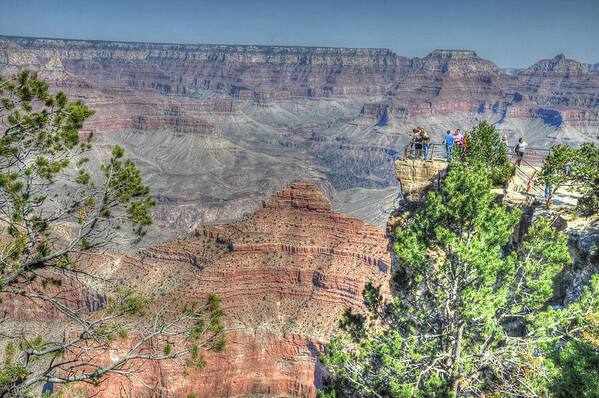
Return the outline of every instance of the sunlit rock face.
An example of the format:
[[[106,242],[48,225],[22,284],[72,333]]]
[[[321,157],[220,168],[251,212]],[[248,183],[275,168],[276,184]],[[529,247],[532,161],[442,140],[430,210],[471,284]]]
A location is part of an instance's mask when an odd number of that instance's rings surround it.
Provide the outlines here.
[[[361,289],[368,280],[380,285],[386,295],[391,262],[384,231],[376,226],[384,226],[399,189],[394,166],[409,138],[406,132],[417,126],[424,127],[438,144],[447,129],[467,129],[486,118],[513,143],[523,134],[532,146],[546,147],[555,142],[576,143],[594,139],[599,131],[599,73],[596,66],[582,65],[563,56],[541,61],[525,70],[504,72],[472,51],[436,50],[424,58],[409,59],[384,49],[359,49],[149,44],[0,37],[0,74],[7,75],[26,68],[35,70],[57,90],[64,90],[72,100],[81,100],[97,111],[84,127],[84,133],[95,130],[93,162],[105,157],[114,144],[122,145],[136,162],[159,204],[153,209],[154,226],[149,239],[159,243],[87,265],[99,273],[157,296],[199,299],[213,291],[223,299],[230,331],[228,349],[222,354],[208,356],[208,367],[184,380],[178,367],[166,364],[144,368],[145,375],[158,382],[165,395],[215,397],[265,393],[313,397],[324,370],[316,360],[335,331],[343,308],[362,305]],[[410,159],[399,171],[406,196],[434,188],[426,182],[440,171]],[[8,313],[39,328],[56,319],[58,314],[12,303]],[[91,287],[77,284],[68,287],[72,302],[93,309],[103,307],[105,296]],[[107,383],[106,396],[117,395],[118,382]]]
[[[432,162],[416,159],[402,159],[395,162],[395,171],[396,177],[401,185],[401,191],[403,196],[407,202],[414,206],[420,206],[424,204],[426,200],[428,191],[439,191],[442,187],[442,183],[447,171],[447,163],[443,161],[439,162]]]
[[[285,394],[302,397],[314,397],[323,371],[317,360],[331,336],[335,333],[343,308],[360,308],[363,299],[361,293],[365,283],[372,281],[387,292],[391,264],[384,232],[361,221],[332,211],[329,201],[309,183],[296,183],[267,199],[260,210],[237,223],[199,228],[193,237],[180,241],[149,247],[138,255],[123,258],[122,273],[149,273],[162,276],[156,280],[151,276],[139,284],[164,289],[164,275],[172,275],[173,282],[182,275],[179,283],[170,287],[170,292],[192,300],[212,291],[222,298],[231,332],[227,350],[221,355],[213,356],[205,370],[191,377],[192,383],[181,383],[180,371],[161,369],[170,379],[164,382],[165,387],[178,386],[177,397],[193,391],[204,397],[230,396],[253,393]]]
[[[171,362],[138,364],[141,370],[139,376],[157,388],[156,396],[186,396],[193,392],[199,397],[212,398],[256,394],[314,397],[325,371],[318,361],[331,337],[338,332],[338,323],[344,309],[350,307],[362,312],[362,291],[367,281],[381,286],[381,292],[388,297],[391,259],[387,247],[385,232],[360,220],[332,211],[330,202],[309,183],[296,183],[265,200],[260,210],[234,223],[198,228],[192,236],[185,239],[153,245],[130,254],[111,254],[82,265],[82,269],[91,274],[103,276],[120,288],[131,288],[161,300],[169,300],[173,295],[186,302],[201,301],[211,292],[221,297],[226,314],[224,322],[227,327],[227,349],[222,353],[206,355],[207,367],[201,371],[193,371],[185,379],[182,368]],[[65,318],[53,312],[30,312],[31,302],[13,300],[2,307],[19,316],[20,327],[43,329],[44,325]],[[89,293],[97,281],[90,279],[65,291],[65,298],[74,306],[92,305],[91,310],[102,308],[106,301]],[[110,377],[98,387],[103,396],[119,396],[119,388],[130,385],[117,377]],[[132,381],[133,396],[153,396],[136,380]],[[111,355],[116,355],[128,347],[129,341],[118,340]]]
[[[418,125],[429,131],[434,143],[440,143],[446,130],[467,129],[486,118],[513,144],[524,134],[531,147],[547,147],[556,142],[577,143],[596,139],[599,128],[599,73],[593,65],[584,65],[560,55],[522,70],[500,70],[493,62],[480,58],[475,52],[464,50],[434,50],[424,58],[406,58],[386,49],[370,49],[264,46],[188,45],[62,40],[1,37],[0,42],[0,72],[4,75],[26,68],[37,70],[56,90],[61,89],[97,110],[84,129],[95,131],[97,157],[103,157],[114,143],[123,146],[136,162],[159,204],[154,210],[155,229],[150,235],[153,242],[185,236],[202,225],[232,221],[258,210],[263,199],[298,180],[312,182],[333,202],[333,208],[382,228],[388,217],[388,206],[399,190],[392,163],[401,155],[409,136],[405,133]]]

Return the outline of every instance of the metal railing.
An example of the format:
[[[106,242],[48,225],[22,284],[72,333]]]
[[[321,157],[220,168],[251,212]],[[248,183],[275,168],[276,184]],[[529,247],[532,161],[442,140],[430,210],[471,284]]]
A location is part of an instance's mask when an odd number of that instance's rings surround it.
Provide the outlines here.
[[[527,148],[524,156],[521,161],[526,164],[532,167],[541,167],[546,157],[551,154],[551,150],[542,148]],[[513,151],[512,147],[508,152],[508,157],[512,160],[512,164],[517,158],[517,154]]]
[[[520,176],[523,180],[527,181],[525,192],[528,193],[533,192],[538,195],[544,196],[545,192],[536,185],[533,182],[538,173],[540,173],[542,165],[545,159],[551,152],[549,149],[537,148],[527,148],[527,149],[524,155],[520,160],[520,164],[527,166],[533,171],[529,174],[520,167],[516,167],[516,174]],[[515,165],[519,157],[513,151],[508,153],[508,157]]]
[[[520,159],[520,164],[526,166],[533,171],[529,173],[522,168],[516,166],[516,174],[524,181],[526,181],[526,187],[525,191],[530,194],[531,190],[538,195],[544,195],[544,192],[533,183],[534,179],[540,171],[540,169],[545,159],[551,152],[549,149],[539,148],[527,148],[524,157]],[[417,148],[413,142],[407,144],[404,148],[402,160],[413,159],[420,159],[432,162],[436,160],[446,161],[448,157],[445,144],[440,144],[434,143],[429,145],[426,159],[423,147]],[[508,148],[507,153],[511,163],[515,164],[518,157],[516,153],[513,152],[513,148]],[[461,147],[454,146],[452,151],[455,157],[455,151],[459,151]]]
[[[431,161],[438,160],[445,160],[448,158],[445,145],[436,143],[429,144],[428,155],[426,159],[424,156],[424,150],[421,148],[417,148],[414,143],[408,143],[404,148],[402,159],[420,159]],[[525,153],[525,155],[520,162],[536,169],[541,167],[546,157],[551,153],[551,149],[537,148],[532,148],[528,147]],[[517,158],[517,154],[513,152],[513,148],[508,148],[507,154],[509,159],[513,164]],[[459,147],[454,145],[453,151],[458,151]]]
[[[403,156],[402,160],[413,159],[420,159],[429,161],[434,162],[434,160],[446,160],[445,145],[443,144],[429,144],[428,153],[425,159],[425,153],[423,148],[417,148],[413,143],[409,143],[404,147]]]

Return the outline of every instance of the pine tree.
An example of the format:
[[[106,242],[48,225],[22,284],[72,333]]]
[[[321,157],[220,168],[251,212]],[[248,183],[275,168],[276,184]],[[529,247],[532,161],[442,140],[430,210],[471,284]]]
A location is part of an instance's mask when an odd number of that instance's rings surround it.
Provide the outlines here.
[[[78,266],[83,259],[90,261],[113,241],[120,226],[130,226],[132,235],[138,239],[144,236],[146,228],[152,221],[148,211],[154,202],[134,163],[125,157],[123,149],[115,145],[106,163],[100,166],[88,159],[92,135],[81,141],[79,129],[94,112],[81,102],[69,102],[65,93],[50,94],[48,84],[37,79],[37,75],[24,71],[10,80],[0,79],[0,249],[0,299],[17,306],[26,302],[40,308],[40,312],[52,310],[60,314],[62,321],[49,323],[44,330],[17,330],[3,326],[17,322],[10,312],[2,310],[4,352],[0,354],[0,397],[31,397],[46,382],[64,384],[75,382],[100,383],[107,375],[114,374],[144,380],[136,373],[139,361],[172,361],[198,368],[204,366],[201,350],[221,350],[224,346],[221,305],[218,297],[210,295],[204,304],[187,304],[174,299],[160,305],[134,291],[123,289],[107,290],[105,308],[95,310],[74,304],[68,292],[47,294],[48,287],[81,278],[93,278],[94,284],[107,288],[113,287],[100,277],[81,271]],[[131,349],[117,359],[107,361],[112,345],[119,340],[130,341]]]
[[[599,275],[594,275],[581,298],[565,308],[556,310],[552,308],[545,312],[540,313],[535,319],[535,331],[539,349],[547,356],[552,363],[549,379],[549,389],[556,398],[599,398]]]
[[[591,215],[599,212],[599,147],[594,143],[587,142],[582,144],[579,148],[573,148],[568,145],[558,144],[552,146],[550,155],[546,157],[537,183],[544,184],[552,187],[552,192],[547,202],[548,207],[552,196],[559,187],[568,184],[570,185],[569,189],[579,192],[582,196],[578,201],[577,207],[580,212],[585,215]]]
[[[534,355],[534,347],[526,337],[534,331],[528,328],[532,316],[542,309],[552,294],[552,280],[570,260],[565,237],[557,234],[545,219],[540,219],[527,232],[521,249],[516,250],[508,242],[520,217],[520,212],[497,205],[490,191],[491,181],[483,169],[457,165],[448,172],[443,192],[429,194],[426,208],[417,214],[410,225],[398,231],[394,249],[400,264],[393,277],[397,294],[386,303],[375,286],[366,286],[364,296],[368,312],[368,317],[347,311],[340,325],[347,333],[332,339],[322,360],[332,374],[319,394],[323,397],[402,397],[535,396],[546,388],[542,382],[546,369],[541,358]]]
[[[501,185],[514,175],[515,170],[514,166],[510,164],[506,151],[506,147],[495,130],[494,126],[483,120],[478,125],[473,128],[467,141],[465,149],[462,153],[458,151],[455,155],[465,164],[470,165],[481,164],[485,166],[494,185]]]

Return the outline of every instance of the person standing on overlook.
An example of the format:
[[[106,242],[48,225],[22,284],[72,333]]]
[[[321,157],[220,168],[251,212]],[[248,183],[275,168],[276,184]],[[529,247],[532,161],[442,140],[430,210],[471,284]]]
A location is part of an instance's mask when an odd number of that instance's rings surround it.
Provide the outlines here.
[[[520,137],[518,144],[514,147],[514,152],[516,153],[517,157],[517,158],[514,164],[519,167],[522,159],[524,155],[526,149],[528,145],[525,141],[524,137]]]
[[[501,139],[502,142],[505,146],[505,150],[507,154],[509,146],[508,142],[508,138],[507,135],[503,135]]]
[[[422,129],[421,128],[420,136],[422,143],[422,148],[423,152],[424,160],[427,160],[428,158],[430,143],[430,138],[426,132]]]
[[[422,154],[422,143],[421,130],[422,130],[419,126],[417,129],[413,130],[414,134],[415,151],[415,155],[418,159]]]
[[[453,139],[454,145],[460,146],[462,145],[463,137],[463,136],[460,129],[457,129],[453,135]]]
[[[443,142],[445,145],[448,162],[452,160],[452,152],[454,140],[454,137],[449,129],[447,132]]]
[[[463,141],[464,137],[463,136],[460,129],[457,129],[454,134],[453,136],[454,150],[457,146],[457,150],[460,152],[457,154],[461,154],[463,147],[462,149]]]
[[[468,141],[470,137],[470,131],[466,131],[463,138],[462,143],[463,150],[465,150],[468,145]]]

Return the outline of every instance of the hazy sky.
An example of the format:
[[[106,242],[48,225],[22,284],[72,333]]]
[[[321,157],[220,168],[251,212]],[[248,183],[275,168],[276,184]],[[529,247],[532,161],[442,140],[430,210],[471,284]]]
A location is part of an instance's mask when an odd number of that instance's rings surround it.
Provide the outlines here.
[[[411,1],[363,0],[303,0],[299,1],[237,0],[190,1],[174,0],[0,0],[0,34],[43,37],[181,43],[260,44],[350,47],[382,47],[391,49],[400,55],[423,57],[436,48],[473,49],[482,57],[492,60],[501,67],[526,67],[540,59],[549,58],[563,52],[569,58],[589,63],[599,63],[599,0],[464,0],[415,0]]]

